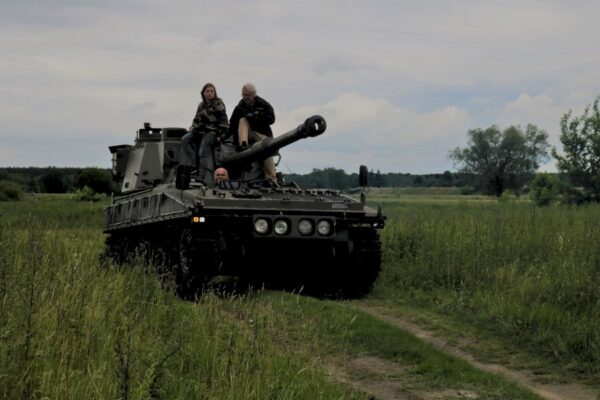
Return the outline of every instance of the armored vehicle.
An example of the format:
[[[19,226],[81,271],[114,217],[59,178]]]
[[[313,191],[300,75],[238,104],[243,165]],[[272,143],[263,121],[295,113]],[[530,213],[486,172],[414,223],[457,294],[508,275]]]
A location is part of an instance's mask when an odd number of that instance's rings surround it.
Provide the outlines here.
[[[279,149],[303,138],[316,137],[326,130],[326,122],[321,116],[312,116],[295,129],[281,135],[258,142],[243,151],[230,143],[219,143],[214,150],[216,165],[228,168],[231,180],[212,185],[193,178],[183,180],[177,171],[182,136],[188,131],[183,128],[153,128],[148,122],[138,131],[134,145],[111,146],[114,179],[121,185],[120,194],[114,196],[106,211],[107,253],[121,263],[142,248],[146,254],[151,254],[159,272],[173,276],[181,293],[197,290],[215,276],[229,275],[283,287],[303,288],[309,292],[336,296],[355,297],[367,293],[379,274],[381,260],[381,244],[377,230],[384,228],[385,218],[381,211],[366,206],[364,190],[360,201],[331,189],[302,188],[293,182],[287,182],[279,172],[277,183],[263,178],[261,165],[265,157],[276,155]],[[366,167],[360,166],[361,186],[366,186]]]

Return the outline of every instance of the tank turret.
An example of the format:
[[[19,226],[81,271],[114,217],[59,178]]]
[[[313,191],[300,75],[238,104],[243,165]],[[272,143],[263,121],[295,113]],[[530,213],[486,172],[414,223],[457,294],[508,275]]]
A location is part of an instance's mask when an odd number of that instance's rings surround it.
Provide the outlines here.
[[[109,149],[112,155],[113,173],[113,180],[121,184],[121,192],[124,193],[149,188],[168,181],[174,176],[174,170],[178,163],[181,144],[181,137],[187,133],[186,128],[152,128],[149,122],[145,122],[143,128],[138,130],[134,145],[124,145],[110,146]]]
[[[118,145],[109,147],[113,157],[113,179],[121,184],[121,192],[124,193],[153,187],[159,184],[171,182],[176,178],[175,174],[181,151],[181,139],[188,131],[184,128],[152,128],[149,122],[145,122],[143,128],[137,131],[135,145]],[[222,143],[214,148],[216,165],[224,167],[230,170],[230,176],[248,180],[257,179],[261,172],[260,168],[252,168],[254,163],[277,153],[279,149],[306,137],[315,137],[323,133],[326,128],[326,122],[323,117],[316,115],[307,119],[298,127],[275,138],[268,138],[260,142],[255,143],[249,149],[239,152],[232,143]]]

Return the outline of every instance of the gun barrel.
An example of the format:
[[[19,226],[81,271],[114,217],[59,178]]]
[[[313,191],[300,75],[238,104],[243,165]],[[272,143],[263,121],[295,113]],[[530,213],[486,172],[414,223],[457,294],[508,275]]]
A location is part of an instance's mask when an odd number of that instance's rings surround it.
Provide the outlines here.
[[[266,158],[276,154],[279,149],[304,138],[311,137],[315,137],[321,135],[326,129],[326,120],[321,116],[315,115],[306,119],[304,123],[300,125],[296,128],[281,135],[275,138],[267,138],[264,140],[256,143],[249,148],[241,152],[232,155],[222,161],[222,166],[226,168],[236,167],[244,163],[250,163],[257,160]]]

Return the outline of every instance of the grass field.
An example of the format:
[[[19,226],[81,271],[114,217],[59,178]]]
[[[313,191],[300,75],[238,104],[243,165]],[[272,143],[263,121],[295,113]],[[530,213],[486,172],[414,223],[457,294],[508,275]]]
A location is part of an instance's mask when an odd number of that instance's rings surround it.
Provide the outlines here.
[[[306,367],[312,362],[301,346],[292,353],[280,351],[274,340],[278,335],[273,309],[248,298],[205,296],[197,303],[180,301],[169,288],[163,289],[153,273],[141,265],[123,268],[100,264],[99,258],[103,245],[101,205],[71,201],[63,197],[48,196],[17,203],[0,203],[0,397],[8,399],[18,398],[77,399],[171,399],[362,398],[355,392],[327,381],[323,370]]]
[[[536,399],[535,395],[495,376],[484,373],[418,342],[416,338],[341,303],[276,292],[252,292],[239,296],[206,295],[196,302],[181,301],[169,287],[163,287],[146,264],[120,268],[99,261],[103,246],[103,204],[76,202],[66,197],[42,196],[15,203],[0,203],[0,393],[3,398],[28,398],[215,399],[266,398],[297,399],[366,398],[362,394],[334,381],[325,373],[325,363],[342,355],[374,355],[405,366],[404,385],[422,390],[445,388],[467,389],[480,394],[479,398]],[[442,318],[529,350],[535,356],[588,378],[597,376],[600,363],[600,207],[535,209],[523,200],[499,202],[493,199],[446,194],[370,193],[370,202],[388,198],[384,206],[389,222],[383,233],[384,268],[372,295],[360,301],[404,305],[417,314]]]
[[[525,201],[468,201],[446,199],[437,203],[430,198],[420,201],[400,195],[395,203],[387,203],[385,209],[389,219],[387,227],[382,236],[384,243],[384,268],[377,285],[374,298],[399,302],[453,316],[479,328],[531,349],[532,353],[541,354],[551,361],[568,366],[575,371],[584,371],[597,378],[600,368],[600,206],[536,208]]]

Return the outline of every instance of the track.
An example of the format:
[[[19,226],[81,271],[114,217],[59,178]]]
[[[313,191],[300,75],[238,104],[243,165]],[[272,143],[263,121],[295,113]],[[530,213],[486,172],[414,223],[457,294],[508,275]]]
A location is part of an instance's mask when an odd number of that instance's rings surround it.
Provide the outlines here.
[[[548,400],[596,400],[600,398],[600,394],[591,388],[576,384],[562,383],[541,383],[535,380],[535,374],[531,371],[510,369],[501,365],[482,362],[478,360],[472,355],[450,344],[446,340],[399,316],[387,314],[384,309],[363,305],[350,306],[398,328],[409,332],[424,341],[430,344],[439,350],[466,361],[474,367],[490,373],[496,374],[513,381]],[[379,397],[369,389],[369,383],[363,384],[361,389],[360,381],[355,381],[352,385],[379,399],[403,399],[407,398],[418,399],[426,399],[433,398],[426,394],[412,394],[412,397],[397,390],[398,397],[388,391],[386,395],[379,394]],[[457,398],[477,398],[475,394],[461,393],[456,393]],[[389,384],[380,375],[377,379],[385,386]],[[378,372],[371,367],[370,372]]]

